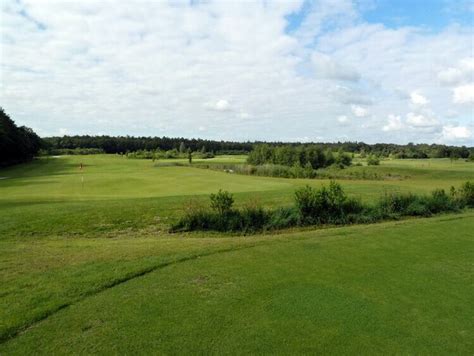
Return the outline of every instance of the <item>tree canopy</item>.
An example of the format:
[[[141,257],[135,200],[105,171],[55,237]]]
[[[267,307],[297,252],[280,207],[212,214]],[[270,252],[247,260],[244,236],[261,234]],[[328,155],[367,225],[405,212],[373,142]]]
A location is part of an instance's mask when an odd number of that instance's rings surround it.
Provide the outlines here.
[[[8,116],[2,108],[0,108],[0,166],[4,166],[22,162],[32,159],[41,147],[41,139],[33,130],[25,126],[17,127],[13,120]]]

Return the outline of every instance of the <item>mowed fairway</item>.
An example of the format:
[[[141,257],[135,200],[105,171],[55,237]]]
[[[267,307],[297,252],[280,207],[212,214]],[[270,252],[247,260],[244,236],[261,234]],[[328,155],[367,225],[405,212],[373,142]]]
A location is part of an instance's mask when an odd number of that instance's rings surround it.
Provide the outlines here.
[[[0,354],[70,354],[231,353],[431,354],[474,354],[474,211],[378,224],[313,230],[294,230],[272,235],[241,236],[221,235],[215,233],[169,234],[166,227],[182,212],[182,204],[193,196],[206,200],[208,194],[222,188],[234,193],[238,204],[256,196],[266,206],[290,204],[294,188],[305,184],[320,185],[326,180],[296,180],[243,176],[196,168],[155,166],[151,161],[131,160],[116,155],[72,156],[39,160],[0,171],[0,198]],[[416,161],[386,161],[379,167],[354,167],[349,169],[379,169],[403,175],[401,180],[340,181],[348,193],[370,201],[386,191],[428,192],[437,187],[446,189],[474,177],[474,164],[444,160],[420,160]],[[77,168],[81,162],[85,164],[83,172]],[[221,161],[243,159],[217,158]]]

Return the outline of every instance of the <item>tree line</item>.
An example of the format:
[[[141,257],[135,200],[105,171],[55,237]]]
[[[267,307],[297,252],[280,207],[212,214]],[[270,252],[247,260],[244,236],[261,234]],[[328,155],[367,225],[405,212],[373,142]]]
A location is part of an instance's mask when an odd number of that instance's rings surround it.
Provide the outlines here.
[[[86,135],[82,136],[73,136],[51,137],[43,138],[48,149],[64,149],[87,148],[101,149],[106,153],[123,153],[141,151],[155,151],[159,150],[164,151],[176,150],[180,152],[185,152],[189,149],[193,152],[210,152],[218,154],[245,154],[252,150],[253,143],[247,142],[218,141],[201,139],[194,139],[163,137],[143,137],[121,136],[93,136]]]
[[[317,145],[302,145],[298,146],[290,145],[273,146],[268,144],[259,144],[254,146],[254,149],[250,152],[247,160],[249,164],[257,165],[272,164],[286,166],[298,166],[315,169],[327,167],[336,164],[342,167],[351,165],[352,157],[340,148],[335,155],[331,149],[322,150],[324,149]]]
[[[31,129],[24,126],[18,127],[10,117],[5,112],[2,107],[0,110],[0,167],[27,161],[33,158],[38,152],[42,144],[41,138]]]
[[[310,147],[316,147],[324,152],[331,151],[336,152],[340,150],[346,152],[364,155],[374,155],[379,157],[408,158],[468,158],[474,156],[474,147],[452,146],[437,144],[417,144],[411,143],[404,145],[385,143],[369,144],[362,142],[309,143],[294,142],[290,143],[280,142],[265,142],[259,141],[249,142],[220,141],[212,140],[163,137],[103,136],[96,136],[84,135],[78,136],[48,137],[43,139],[48,149],[64,149],[89,148],[100,149],[107,153],[124,153],[142,150],[149,151],[154,151],[158,149],[163,151],[174,150],[182,151],[182,145],[193,152],[202,151],[217,154],[246,154],[253,151],[254,147],[265,144],[269,147],[287,146],[292,148],[299,147],[306,149]]]

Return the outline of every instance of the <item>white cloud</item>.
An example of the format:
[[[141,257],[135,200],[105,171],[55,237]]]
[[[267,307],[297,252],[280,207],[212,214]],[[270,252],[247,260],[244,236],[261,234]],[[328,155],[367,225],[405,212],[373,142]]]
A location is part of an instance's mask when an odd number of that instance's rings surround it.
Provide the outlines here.
[[[448,126],[443,126],[442,131],[442,137],[444,141],[450,142],[460,140],[464,141],[464,140],[472,138],[472,132],[469,128],[462,126],[458,126],[446,125]]]
[[[382,130],[386,132],[397,131],[398,131],[404,128],[404,124],[403,124],[400,116],[395,116],[397,115],[390,114],[387,120],[387,124],[383,126]]]
[[[404,123],[406,128],[397,140],[434,142],[439,139],[442,126],[448,124],[445,113],[456,112],[448,120],[455,120],[459,126],[468,127],[473,113],[469,105],[454,104],[472,102],[472,28],[458,25],[430,31],[421,26],[391,28],[380,23],[367,23],[359,10],[358,2],[349,0],[287,1],[258,1],[254,2],[220,1],[173,2],[157,1],[122,2],[88,1],[3,0],[1,10],[1,94],[3,108],[21,125],[33,126],[43,133],[57,133],[59,128],[67,128],[70,134],[95,134],[100,131],[109,134],[195,136],[197,132],[207,138],[240,140],[255,139],[284,140],[324,132],[325,141],[341,138],[339,115],[344,112],[365,119],[352,122],[349,139],[370,141],[392,141],[390,130],[380,130],[386,123],[379,120],[392,112],[415,115]],[[412,103],[410,95],[415,87],[420,89],[426,104]],[[289,15],[297,13],[302,23],[289,30]],[[432,131],[423,129],[427,121],[438,121]]]
[[[413,127],[418,128],[426,128],[433,127],[439,125],[439,121],[436,119],[431,117],[425,116],[421,114],[416,114],[411,112],[407,114],[406,120],[407,124]]]
[[[368,110],[365,108],[361,106],[357,105],[351,105],[351,109],[353,114],[357,117],[359,118],[366,117],[368,114]]]
[[[427,105],[429,102],[429,100],[424,96],[418,92],[414,91],[415,92],[411,92],[410,97],[411,102],[415,105],[421,105],[419,106]]]
[[[316,52],[312,54],[311,58],[316,74],[316,76],[324,78],[331,79],[349,81],[355,81],[359,80],[359,74],[354,69],[336,62],[336,61],[326,54]]]
[[[217,111],[230,111],[231,109],[230,105],[228,101],[223,99],[221,99],[216,102],[214,102],[206,103],[204,106],[209,109]]]
[[[438,78],[441,84],[449,86],[455,85],[459,85],[463,83],[472,82],[474,79],[473,77],[474,73],[474,58],[467,58],[459,61],[455,67],[450,67],[440,71],[438,74]]]
[[[464,85],[454,88],[453,93],[453,102],[457,104],[459,104],[474,103],[474,84],[466,84],[468,85]]]
[[[337,121],[341,124],[345,124],[349,123],[349,118],[345,115],[341,115],[337,117]]]
[[[438,78],[441,83],[445,85],[451,85],[459,83],[462,79],[463,75],[461,70],[457,68],[448,68],[438,73]]]

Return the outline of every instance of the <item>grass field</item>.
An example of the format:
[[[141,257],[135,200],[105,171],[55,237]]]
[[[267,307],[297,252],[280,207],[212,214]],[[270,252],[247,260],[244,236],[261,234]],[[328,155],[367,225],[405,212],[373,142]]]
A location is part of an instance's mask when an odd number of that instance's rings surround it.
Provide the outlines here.
[[[294,230],[272,235],[235,236],[213,233],[169,234],[166,227],[181,214],[182,204],[192,196],[203,199],[220,188],[234,192],[238,204],[250,198],[259,198],[265,206],[290,204],[295,188],[305,184],[322,185],[325,180],[299,180],[246,176],[186,167],[164,167],[145,160],[134,160],[112,155],[42,158],[31,163],[0,170],[0,207],[0,354],[183,353],[208,353],[457,354],[473,355],[474,351],[474,237],[474,212],[369,225],[313,230]],[[384,160],[379,167],[353,167],[349,170],[374,170],[392,173],[404,179],[340,181],[348,193],[369,201],[388,191],[428,192],[435,188],[448,188],[474,178],[474,164],[444,160]],[[244,157],[216,157],[215,162],[243,163]],[[85,164],[83,172],[77,168],[81,162]]]

